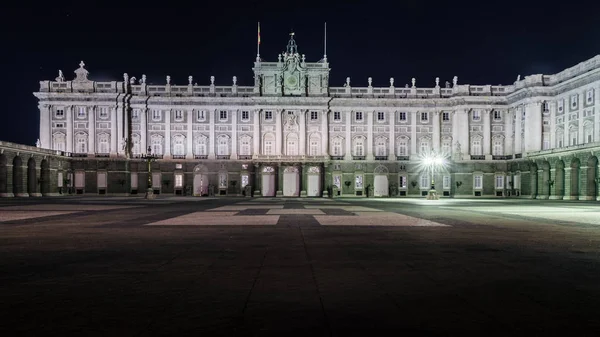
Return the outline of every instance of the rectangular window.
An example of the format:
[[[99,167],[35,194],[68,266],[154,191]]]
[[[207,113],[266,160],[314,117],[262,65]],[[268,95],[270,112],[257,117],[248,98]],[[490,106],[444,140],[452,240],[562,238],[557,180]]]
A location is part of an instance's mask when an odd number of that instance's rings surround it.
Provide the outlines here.
[[[318,115],[317,111],[311,111],[311,120],[316,120],[318,119]]]
[[[134,109],[132,112],[132,119],[139,119],[139,111],[138,109]],[[100,113],[100,117],[107,117],[102,112],[104,108],[101,108]]]
[[[64,110],[62,109],[57,109],[55,113],[55,116],[58,117],[64,117]]]
[[[498,121],[502,120],[502,116],[501,111],[499,111],[495,110],[494,113],[494,120],[496,121]]]
[[[334,120],[337,121],[341,120],[341,113],[339,111],[335,111],[334,114]]]
[[[152,119],[155,121],[157,121],[161,119],[161,111],[159,110],[153,110]]]
[[[561,113],[563,112],[564,108],[564,101],[562,100],[558,100],[558,105],[557,103],[558,108],[558,112]]]
[[[406,112],[400,112],[399,115],[399,120],[401,121],[405,121],[407,120],[407,116]]]
[[[423,189],[429,189],[430,187],[430,182],[429,175],[427,174],[420,176],[420,188]]]
[[[363,120],[363,116],[362,112],[357,112],[356,111],[355,116],[356,121],[361,121]]]
[[[474,179],[473,184],[474,189],[482,189],[482,175],[474,175]]]
[[[100,112],[99,114],[101,118],[105,118],[108,117],[108,107],[100,107]],[[135,109],[134,111],[136,111]]]
[[[496,175],[495,178],[495,188],[498,189],[503,189],[504,187],[504,176],[500,175]]]
[[[480,111],[476,110],[473,110],[472,115],[472,119],[473,121],[477,121],[481,120],[481,116]]]
[[[380,121],[384,121],[385,119],[385,113],[383,112],[378,112],[377,115],[377,120]]]
[[[421,112],[421,121],[423,122],[427,122],[428,120],[428,113],[426,112]]]
[[[222,110],[221,112],[220,110],[219,116],[220,120],[227,120],[227,111]]]
[[[594,93],[593,89],[591,89],[587,91],[586,96],[586,102],[587,104],[591,104],[593,103]]]
[[[573,109],[577,108],[578,104],[577,103],[578,95],[573,95],[570,97],[571,107]]]
[[[242,111],[242,117],[241,115],[242,120],[247,121],[245,120],[249,120],[249,111]]]
[[[206,114],[204,110],[198,110],[196,113],[197,120],[200,121],[204,121],[206,117]]]
[[[450,120],[449,116],[449,112],[443,112],[442,115],[442,121],[448,121]]]
[[[183,111],[181,110],[177,110],[175,111],[175,115],[174,117],[176,121],[180,121],[183,120]]]
[[[399,179],[399,188],[401,188],[406,189],[407,187],[407,177],[405,176],[400,176]]]
[[[183,174],[175,174],[175,188],[182,188],[183,186]]]
[[[84,107],[80,107],[78,108],[78,112],[77,116],[80,117],[85,117],[86,115],[86,108]]]
[[[451,187],[451,176],[446,175],[444,176],[443,177],[443,182],[442,186],[444,190],[449,190]]]
[[[272,120],[272,111],[265,111],[265,120]]]

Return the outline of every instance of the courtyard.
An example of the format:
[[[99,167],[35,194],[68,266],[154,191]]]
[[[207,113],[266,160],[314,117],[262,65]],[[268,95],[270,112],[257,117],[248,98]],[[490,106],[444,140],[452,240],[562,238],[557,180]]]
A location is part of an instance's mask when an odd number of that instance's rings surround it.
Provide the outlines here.
[[[285,334],[316,336],[374,336],[407,334],[423,336],[503,336],[525,333],[536,335],[562,333],[574,336],[597,336],[600,328],[600,204],[593,202],[511,199],[444,199],[433,201],[421,199],[221,198],[159,197],[151,202],[140,197],[83,197],[0,199],[0,297],[2,321],[0,332],[3,336],[27,335],[144,336],[174,335],[183,336],[278,336]]]

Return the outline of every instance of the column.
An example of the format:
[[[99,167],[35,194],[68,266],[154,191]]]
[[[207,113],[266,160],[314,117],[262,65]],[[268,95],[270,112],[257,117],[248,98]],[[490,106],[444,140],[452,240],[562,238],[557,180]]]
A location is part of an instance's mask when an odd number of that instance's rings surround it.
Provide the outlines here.
[[[392,161],[396,159],[395,156],[395,111],[393,111],[388,113],[389,123],[389,143],[388,160]]]
[[[215,141],[214,143],[215,137],[215,116],[218,110],[214,109],[210,109],[206,112],[208,113],[209,123],[209,146],[208,159],[215,159]]]
[[[40,113],[40,122],[39,137],[41,144],[41,148],[52,149],[51,140],[51,106],[46,104],[38,104],[38,108]]]
[[[300,144],[299,145],[299,155],[304,156],[306,155],[306,120],[307,110],[300,110],[299,123],[300,132],[299,139]]]
[[[594,136],[593,141],[596,142],[600,142],[600,87],[597,86],[594,90],[594,98],[595,102],[593,110],[594,112]],[[600,199],[600,193],[599,195],[598,199],[599,197]]]
[[[585,104],[585,94],[581,92],[578,96],[578,110],[577,114],[578,126],[578,131],[577,144],[584,144],[585,142],[584,129],[583,125],[584,119],[584,113],[583,115]],[[581,192],[580,195],[582,195]]]
[[[131,108],[129,103],[125,103],[124,105],[123,114],[123,139],[126,139],[128,144],[130,141],[130,122],[129,124],[130,116],[130,110]],[[127,143],[127,151],[129,151],[129,146]]]
[[[253,111],[253,116],[254,120],[253,125],[253,156],[255,157],[259,155],[260,153],[260,109],[259,111],[258,109]]]
[[[433,121],[432,119],[433,126],[432,143],[432,150],[439,154],[440,150],[440,111],[433,111],[432,115]]]
[[[417,154],[418,156],[417,149],[417,118],[418,112],[416,111],[411,111],[410,114],[411,122],[410,151],[410,156],[416,156],[412,158],[416,158]]]
[[[470,158],[470,130],[469,115],[469,111],[463,108],[458,111],[458,126],[457,124],[458,132],[458,138],[461,145],[461,158]]]
[[[120,104],[117,105],[116,116],[116,121],[117,133],[116,131],[117,137],[116,136],[117,145],[116,152],[119,154],[124,154],[123,148],[122,145],[122,141],[124,137],[123,113],[123,111],[124,107]]]
[[[552,149],[556,148],[557,143],[556,134],[556,101],[552,101],[548,103],[550,111],[550,131],[549,135],[550,137],[549,141],[550,143],[549,148]]]
[[[238,140],[237,133],[238,132],[237,127],[237,122],[238,114],[241,112],[237,109],[236,109],[232,111],[232,127],[231,142],[232,140],[231,149],[231,158],[232,160],[236,160],[238,158],[237,153],[237,144]]]
[[[522,122],[523,106],[519,106],[516,110],[515,115],[515,132],[514,153],[517,154],[521,154],[522,152],[522,138],[521,134],[522,126]]]
[[[563,112],[563,124],[564,122],[563,129],[563,147],[568,147],[570,144],[570,131],[569,127],[570,125],[569,120],[569,116],[570,114],[568,112],[570,104],[567,99],[567,102],[564,103]]]
[[[551,165],[549,176],[549,179],[554,182],[552,185],[549,185],[548,198],[551,199],[556,200],[556,169]]]
[[[65,122],[66,132],[66,151],[69,152],[74,152],[73,149],[73,107],[72,105],[65,107],[65,114],[66,114],[65,118],[66,124]]]
[[[111,154],[117,155],[118,151],[118,141],[117,143],[118,137],[117,124],[117,111],[118,107],[116,106],[111,108],[110,116],[111,120]]]
[[[366,156],[367,154],[366,160],[368,161],[372,161],[374,160],[373,151],[373,116],[374,112],[371,110],[367,112],[367,147]]]
[[[283,139],[282,132],[282,116],[283,110],[279,109],[275,111],[275,121],[276,135],[275,154],[278,155],[282,155],[282,137]]]
[[[524,139],[525,145],[525,152],[531,152],[540,151],[542,147],[542,113],[541,109],[542,105],[539,101],[525,105],[525,135]]]
[[[163,152],[165,158],[170,158],[171,156],[171,126],[170,122],[171,116],[171,109],[167,109],[166,111],[165,109],[165,123],[164,121],[165,129],[165,137],[164,141],[165,147]]]
[[[352,159],[352,135],[351,130],[352,126],[351,126],[353,110],[348,112],[345,112],[345,120],[346,124],[345,137],[345,145],[344,160],[347,161],[351,161]]]
[[[514,111],[507,111],[504,121],[504,133],[505,137],[504,150],[504,155],[514,155],[513,142],[514,142],[513,133],[513,129]]]
[[[329,114],[330,114],[329,110],[325,110],[323,113],[322,124],[322,155],[327,156],[329,155],[328,143],[329,139]]]
[[[89,154],[93,154],[97,153],[95,144],[96,136],[96,132],[95,115],[97,107],[98,106],[91,106],[93,107],[89,107],[88,111],[89,123],[89,141],[88,152]]]
[[[186,145],[186,149],[185,153],[186,155],[186,159],[192,159],[194,158],[193,153],[193,123],[194,111],[195,110],[191,109],[187,111],[187,121],[186,119],[187,124]]]
[[[490,154],[491,156],[491,110],[489,109],[484,109],[482,119],[483,117],[483,155],[485,155],[487,159],[491,159]]]
[[[260,174],[261,176],[260,168],[259,164],[254,164],[254,182],[253,191],[254,196],[260,196],[261,191],[260,193],[261,188],[260,183]],[[258,114],[259,112],[257,109],[256,113]],[[259,153],[254,153],[257,154]]]
[[[140,110],[140,153],[145,154],[143,153],[147,153],[147,120],[147,116],[149,113],[149,109],[145,108]]]

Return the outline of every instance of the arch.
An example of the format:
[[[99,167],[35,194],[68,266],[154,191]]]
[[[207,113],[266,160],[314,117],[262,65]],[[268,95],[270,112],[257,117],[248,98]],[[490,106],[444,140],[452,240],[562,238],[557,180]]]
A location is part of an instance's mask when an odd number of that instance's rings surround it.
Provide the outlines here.
[[[13,192],[14,196],[21,196],[23,192],[23,172],[22,161],[21,157],[17,155],[13,159]]]
[[[298,135],[295,133],[288,133],[286,137],[285,148],[285,154],[289,156],[294,156],[298,155],[299,139]]]
[[[161,155],[163,154],[163,150],[164,138],[162,135],[158,134],[152,134],[150,138],[151,142],[151,153],[154,155]]]
[[[75,133],[74,140],[75,138],[74,147],[74,153],[87,153],[88,151],[88,134],[84,132],[78,131],[80,132]]]
[[[591,156],[587,162],[587,176],[586,189],[588,200],[595,200],[598,195],[597,190],[597,185],[596,180],[598,176],[598,158],[595,156]]]
[[[389,172],[388,168],[387,167],[383,165],[378,165],[374,170],[374,174],[388,174]]]
[[[264,155],[271,155],[275,154],[275,135],[272,133],[265,133],[263,137],[263,147],[262,151]]]
[[[374,144],[374,152],[376,156],[387,156],[388,142],[388,138],[384,136],[379,136],[377,137],[376,137],[373,146]]]
[[[344,137],[340,136],[335,136],[332,140],[330,144],[331,147],[330,152],[332,156],[342,156],[345,154],[344,149]]]
[[[299,171],[298,167],[294,166],[288,166],[284,169],[284,173],[298,173]]]
[[[194,138],[194,147],[193,152],[194,150],[194,155],[201,156],[206,156],[207,154],[207,149],[208,137],[204,135],[199,135]]]
[[[52,148],[53,150],[62,151],[66,151],[66,135],[61,132],[57,132],[52,135]]]
[[[316,133],[311,133],[313,134],[310,134],[308,139],[309,141],[308,155],[313,156],[317,156],[321,155],[321,138],[320,134]]]
[[[172,155],[185,155],[186,153],[186,139],[185,135],[180,134],[176,134],[172,136],[172,152],[171,150]]]
[[[399,156],[408,156],[410,153],[410,138],[404,135],[401,136],[396,138],[397,145],[396,148],[396,155]]]
[[[140,155],[142,154],[142,150],[146,150],[141,148],[141,136],[138,134],[134,133],[133,135],[132,133],[132,154],[135,155]]]
[[[540,163],[539,167],[542,171],[541,178],[541,186],[539,186],[539,194],[541,194],[542,195],[544,199],[548,199],[550,197],[551,193],[551,189],[550,182],[551,180],[550,165],[548,161],[545,160]]]
[[[8,184],[8,174],[7,161],[8,161],[6,156],[4,153],[0,153],[0,197],[3,196],[7,196],[8,190],[7,192]]]
[[[561,199],[564,197],[565,189],[564,183],[565,181],[565,169],[564,171],[565,166],[564,161],[560,160],[559,159],[556,163],[555,168],[555,177],[554,181],[555,187],[555,198],[557,199]]]
[[[27,164],[27,193],[31,196],[36,193],[37,185],[36,163],[34,158],[30,157]]]
[[[571,161],[570,184],[570,199],[577,200],[579,196],[579,175],[580,161],[578,158],[574,157]]]
[[[107,132],[102,132],[97,135],[97,151],[95,152],[102,154],[106,154],[110,153],[110,134],[106,133]],[[134,154],[139,154],[140,153],[139,148],[139,135],[135,134],[132,137],[134,141]],[[135,151],[135,142],[137,136],[138,141],[137,145],[138,145],[137,153]]]
[[[41,162],[40,167],[41,187],[40,185],[41,192],[43,196],[47,195],[50,191],[50,175],[49,164],[47,159],[43,159]]]
[[[198,174],[200,173],[204,174],[208,172],[208,170],[206,166],[202,164],[199,164],[195,166],[193,170],[194,174]]]
[[[241,135],[239,139],[239,149],[238,153],[239,155],[248,156],[252,154],[252,147],[253,141],[251,136],[247,135]]]

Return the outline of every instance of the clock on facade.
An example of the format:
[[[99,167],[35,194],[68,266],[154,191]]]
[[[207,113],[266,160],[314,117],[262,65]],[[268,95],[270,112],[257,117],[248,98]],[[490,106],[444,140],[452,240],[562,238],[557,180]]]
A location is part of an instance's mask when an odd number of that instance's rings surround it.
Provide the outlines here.
[[[295,87],[297,84],[297,79],[295,75],[288,75],[286,79],[286,85],[289,87]]]

